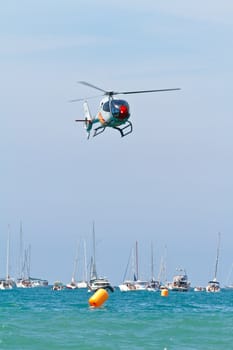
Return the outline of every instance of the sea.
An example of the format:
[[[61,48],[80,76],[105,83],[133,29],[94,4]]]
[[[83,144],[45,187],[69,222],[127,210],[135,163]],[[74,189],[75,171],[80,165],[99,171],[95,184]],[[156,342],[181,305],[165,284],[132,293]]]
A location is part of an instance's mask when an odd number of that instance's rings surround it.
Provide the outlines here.
[[[233,290],[222,290],[218,293],[211,293],[190,291],[185,293],[179,292],[170,292],[167,297],[161,296],[160,292],[137,291],[124,293],[117,290],[110,294],[108,299],[100,308],[90,308],[88,301],[92,294],[82,289],[54,291],[49,287],[47,288],[40,288],[5,290],[0,291],[0,349],[34,350],[83,349],[149,349],[170,350],[175,349],[198,350],[228,350],[233,349]]]

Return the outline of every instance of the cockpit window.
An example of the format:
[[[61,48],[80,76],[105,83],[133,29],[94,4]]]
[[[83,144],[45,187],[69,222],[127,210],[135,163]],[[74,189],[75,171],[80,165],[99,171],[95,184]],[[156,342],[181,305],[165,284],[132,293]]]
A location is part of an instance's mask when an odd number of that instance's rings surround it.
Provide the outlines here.
[[[118,116],[120,111],[120,107],[122,106],[126,106],[127,107],[127,111],[129,111],[129,104],[124,100],[112,100],[111,103],[111,111],[113,115]]]
[[[104,103],[103,106],[103,110],[106,112],[110,112],[110,110],[109,101],[108,101]]]

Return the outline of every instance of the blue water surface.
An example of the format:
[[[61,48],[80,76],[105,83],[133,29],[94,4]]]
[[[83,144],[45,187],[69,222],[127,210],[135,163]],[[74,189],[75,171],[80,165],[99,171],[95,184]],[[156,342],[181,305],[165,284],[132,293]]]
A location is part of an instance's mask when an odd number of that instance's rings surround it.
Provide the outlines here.
[[[170,292],[168,297],[162,297],[159,292],[147,292],[143,291],[122,293],[118,290],[113,293],[109,292],[109,298],[102,307],[95,309],[89,307],[88,300],[91,295],[84,290],[71,290],[53,291],[49,288],[31,288],[0,291],[0,349],[34,350],[45,349],[157,349],[167,350],[178,349],[194,350],[198,349],[209,350],[233,349],[233,290],[223,290],[219,293],[195,292],[191,291],[186,293]]]

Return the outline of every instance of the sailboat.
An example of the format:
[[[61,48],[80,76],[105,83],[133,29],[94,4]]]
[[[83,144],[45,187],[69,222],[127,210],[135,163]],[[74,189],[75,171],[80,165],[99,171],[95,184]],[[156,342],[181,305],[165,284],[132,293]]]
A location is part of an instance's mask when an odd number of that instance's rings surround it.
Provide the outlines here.
[[[76,282],[76,278],[78,263],[78,253],[79,247],[77,247],[77,250],[75,258],[73,272],[71,280],[71,282],[66,285],[66,288],[70,289],[87,288],[88,286],[87,282],[86,265],[86,249],[85,240],[84,243],[84,277],[83,281]]]
[[[128,262],[125,274],[123,281],[123,283],[119,285],[119,287],[120,291],[125,292],[132,291],[147,290],[149,283],[148,281],[140,280],[139,278],[139,274],[138,255],[138,242],[136,241],[135,247],[135,251],[132,247],[130,258],[132,265],[132,275],[131,279],[125,279],[126,276],[128,271],[129,262]]]
[[[72,275],[71,282],[67,284],[66,283],[66,288],[71,289],[76,289],[78,288],[76,280],[77,265],[78,259],[78,248],[77,246],[77,250],[74,262],[73,274]]]
[[[219,257],[220,245],[220,233],[218,233],[218,239],[217,254],[215,266],[215,271],[213,280],[210,280],[207,285],[206,288],[206,292],[219,292],[220,290],[220,284],[217,280],[217,273]]]
[[[91,259],[91,263],[90,280],[88,284],[88,290],[91,291],[96,291],[101,288],[109,290],[113,292],[114,290],[109,281],[106,277],[98,277],[97,273],[96,264],[96,257],[95,238],[95,226],[93,221],[93,255]]]
[[[136,290],[135,283],[134,283],[136,279],[135,266],[134,250],[132,247],[128,261],[123,279],[123,283],[118,286],[121,292],[135,291]],[[130,262],[131,262],[132,276],[131,278],[126,279],[126,276],[128,272]]]
[[[8,230],[7,247],[6,265],[6,278],[1,278],[0,281],[0,290],[7,290],[12,289],[16,287],[15,281],[10,277],[9,267],[10,255],[10,227],[8,224]]]
[[[82,281],[78,281],[77,284],[78,288],[80,289],[84,289],[88,288],[87,275],[87,265],[86,248],[86,242],[84,239],[83,244],[83,248],[84,254],[83,259],[84,257],[83,264],[83,279]]]
[[[160,282],[157,280],[155,280],[154,273],[154,259],[153,246],[151,242],[151,279],[147,288],[150,291],[158,291],[160,288]]]
[[[159,286],[160,290],[167,289],[167,255],[167,247],[165,244],[164,251],[164,252],[162,256],[161,257],[160,261],[160,265],[158,277]]]
[[[31,248],[30,244],[27,248],[24,249],[23,244],[23,238],[22,221],[20,224],[20,242],[19,263],[19,276],[16,282],[17,287],[20,288],[24,288],[43,287],[47,287],[48,285],[48,280],[39,278],[30,277],[31,252]]]
[[[17,280],[16,283],[18,288],[30,288],[34,287],[33,282],[30,276],[30,268],[31,250],[31,246],[29,245],[26,249],[25,247],[22,263],[22,268],[20,276]]]

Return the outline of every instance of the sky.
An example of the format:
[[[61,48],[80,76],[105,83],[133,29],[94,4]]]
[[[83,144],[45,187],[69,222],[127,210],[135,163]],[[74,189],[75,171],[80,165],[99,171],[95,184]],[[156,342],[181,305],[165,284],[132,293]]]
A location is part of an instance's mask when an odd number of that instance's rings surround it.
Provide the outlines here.
[[[178,266],[185,268],[192,285],[204,285],[213,277],[216,257],[218,232],[221,232],[221,239],[218,278],[224,286],[232,263],[233,235],[232,205],[233,201],[233,140],[232,135],[233,25],[232,21],[233,5],[231,1],[204,1],[163,0],[127,1],[54,0],[46,1],[12,0],[1,4],[0,19],[0,93],[1,97],[0,112],[1,117],[0,140],[0,275],[4,277],[6,266],[6,241],[10,230],[10,263],[11,275],[16,278],[18,271],[20,222],[22,222],[24,247],[31,246],[31,276],[49,279],[50,284],[59,279],[65,283],[70,282],[76,251],[81,268],[83,257],[82,241],[86,240],[88,263],[92,252],[92,223],[95,222],[97,272],[108,277],[113,284],[121,284],[132,248],[138,240],[140,278],[150,278],[150,248],[153,243],[156,277],[159,272],[161,257],[166,259],[167,279],[171,280]],[[83,102],[69,103],[70,99],[94,96],[96,91],[76,83],[83,80],[107,90],[142,90],[180,87],[180,91],[153,94],[127,95],[134,132],[123,139],[119,133],[110,129],[97,137],[87,140],[82,125],[77,125],[74,120],[83,117]],[[97,111],[100,98],[88,101],[93,116]],[[81,270],[76,278],[83,278]]]

